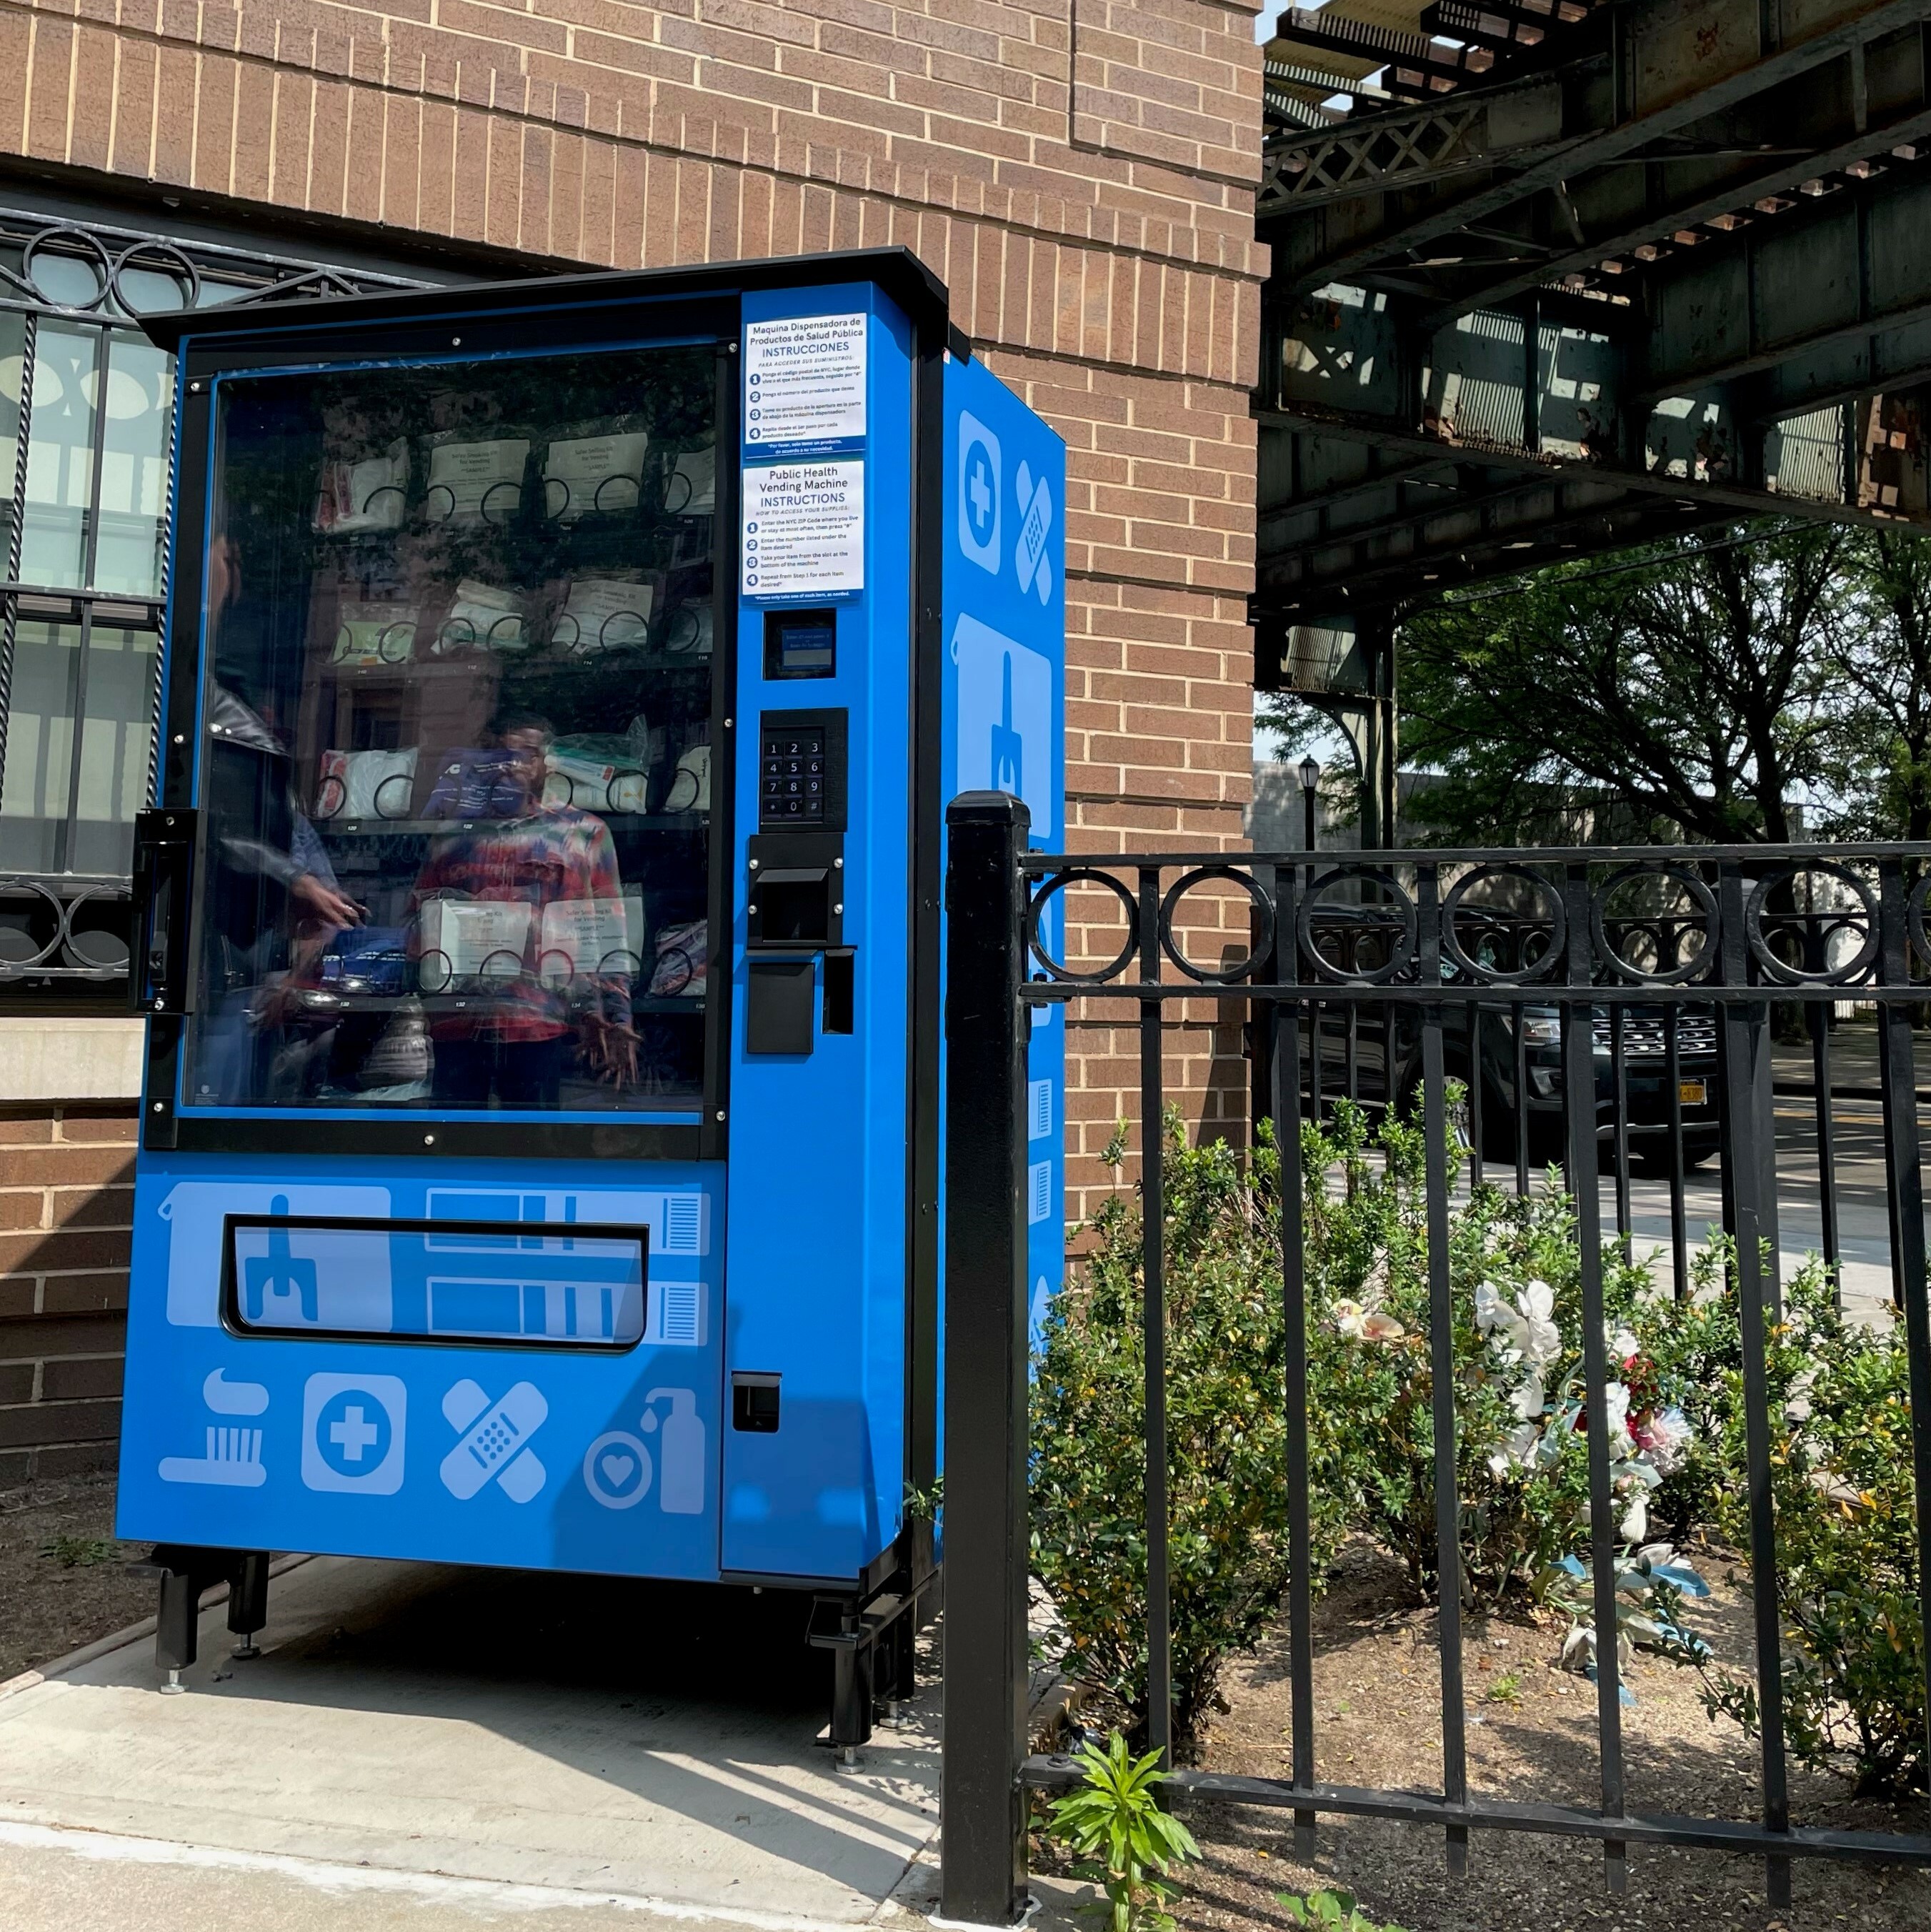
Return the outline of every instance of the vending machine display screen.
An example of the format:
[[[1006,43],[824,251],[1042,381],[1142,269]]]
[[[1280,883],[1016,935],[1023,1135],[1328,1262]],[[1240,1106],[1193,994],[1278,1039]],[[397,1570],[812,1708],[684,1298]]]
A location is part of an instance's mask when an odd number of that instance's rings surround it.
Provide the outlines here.
[[[205,831],[197,1012],[187,1042],[186,1106],[591,1112],[697,1106],[704,1090],[712,814],[716,363],[711,349],[673,348],[228,378],[217,386],[199,753]]]

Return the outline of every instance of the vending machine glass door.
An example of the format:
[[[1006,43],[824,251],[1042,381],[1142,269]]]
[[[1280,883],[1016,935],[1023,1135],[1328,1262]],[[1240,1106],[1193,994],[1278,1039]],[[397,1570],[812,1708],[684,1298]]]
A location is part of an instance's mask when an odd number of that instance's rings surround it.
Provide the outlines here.
[[[214,386],[197,788],[201,820],[195,994],[181,1099],[187,1108],[538,1112],[553,1117],[694,1112],[706,1094],[712,930],[714,558],[717,358],[710,344],[225,376]]]

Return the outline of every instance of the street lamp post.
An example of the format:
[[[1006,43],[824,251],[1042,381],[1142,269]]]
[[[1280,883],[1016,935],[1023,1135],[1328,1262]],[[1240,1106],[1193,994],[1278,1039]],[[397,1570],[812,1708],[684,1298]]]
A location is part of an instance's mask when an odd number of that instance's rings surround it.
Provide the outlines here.
[[[1317,849],[1317,791],[1321,770],[1318,762],[1310,756],[1301,761],[1298,771],[1303,796],[1304,812],[1304,849],[1311,853]]]

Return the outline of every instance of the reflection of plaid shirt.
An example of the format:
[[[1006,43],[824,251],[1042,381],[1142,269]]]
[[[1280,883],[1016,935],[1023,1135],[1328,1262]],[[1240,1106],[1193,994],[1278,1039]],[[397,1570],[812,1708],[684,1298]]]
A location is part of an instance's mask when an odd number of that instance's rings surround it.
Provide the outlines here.
[[[595,1001],[610,1022],[628,1025],[631,1015],[628,975],[578,976],[568,987],[545,986],[533,970],[544,905],[595,899],[621,905],[621,880],[609,830],[599,818],[574,808],[555,806],[523,819],[490,824],[439,842],[433,848],[411,896],[412,914],[435,898],[523,902],[533,909],[523,972],[513,980],[491,982],[486,995],[471,995],[468,1012],[436,1013],[430,1028],[435,1038],[457,1040],[485,1037],[514,1042],[550,1041],[570,1031],[571,1000]]]

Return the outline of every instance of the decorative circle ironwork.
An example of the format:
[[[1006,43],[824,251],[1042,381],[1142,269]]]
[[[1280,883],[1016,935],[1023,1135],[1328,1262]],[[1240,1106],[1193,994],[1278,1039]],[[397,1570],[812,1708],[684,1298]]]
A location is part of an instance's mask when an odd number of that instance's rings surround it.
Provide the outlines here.
[[[1591,936],[1600,960],[1624,980],[1633,984],[1683,984],[1698,976],[1714,957],[1720,942],[1720,914],[1716,898],[1705,880],[1679,865],[1636,861],[1618,870],[1591,896],[1590,916]],[[1607,932],[1604,909],[1622,885],[1637,878],[1669,880],[1682,886],[1702,916],[1704,941],[1691,958],[1666,969],[1644,970],[1627,958],[1611,942]],[[1647,919],[1643,929],[1654,930]]]
[[[1567,939],[1567,914],[1560,892],[1548,879],[1519,864],[1502,863],[1482,866],[1456,881],[1444,900],[1441,918],[1441,944],[1451,962],[1480,984],[1519,985],[1535,982],[1552,973],[1562,957]],[[1544,955],[1532,965],[1506,970],[1478,962],[1461,944],[1456,930],[1456,919],[1467,893],[1479,883],[1504,877],[1525,880],[1545,897],[1550,905],[1549,944]]]
[[[48,961],[69,936],[66,914],[58,896],[38,880],[24,877],[9,877],[0,881],[0,903],[14,896],[39,898],[52,916],[52,934],[44,944],[29,957],[10,958],[3,962],[10,973],[19,973],[40,966]],[[22,937],[28,945],[32,944],[31,934],[22,931]]]
[[[109,268],[106,286],[118,307],[129,316],[136,318],[168,312],[161,309],[145,310],[130,298],[121,283],[124,272],[143,270],[185,281],[186,293],[177,306],[185,310],[198,306],[202,282],[198,267],[186,254],[171,244],[157,240],[143,240],[131,244],[115,257]]]
[[[1140,910],[1137,899],[1117,878],[1096,868],[1081,866],[1067,868],[1048,878],[1032,896],[1027,909],[1025,934],[1028,951],[1052,979],[1062,983],[1099,986],[1120,976],[1141,947]],[[1041,937],[1041,922],[1045,908],[1055,896],[1075,884],[1096,885],[1111,892],[1125,908],[1128,935],[1118,954],[1101,970],[1078,971],[1051,958],[1045,950]]]
[[[1414,902],[1388,869],[1380,866],[1335,867],[1312,880],[1301,900],[1296,917],[1296,939],[1301,956],[1310,962],[1318,976],[1333,983],[1387,984],[1413,963],[1418,932],[1417,913]],[[1330,964],[1321,954],[1313,940],[1313,920],[1325,888],[1344,878],[1379,884],[1393,896],[1391,906],[1356,909],[1378,913],[1399,909],[1402,939],[1381,966],[1371,969],[1357,965],[1345,971]]]
[[[1182,972],[1199,982],[1224,985],[1236,983],[1250,976],[1255,966],[1270,953],[1275,937],[1276,914],[1272,902],[1250,875],[1231,866],[1210,865],[1195,868],[1181,876],[1164,896],[1159,911],[1158,938],[1162,951]],[[1189,959],[1173,938],[1173,916],[1180,899],[1196,885],[1209,879],[1231,880],[1241,886],[1261,915],[1261,931],[1246,954],[1232,965],[1213,968],[1202,967]]]
[[[20,273],[37,295],[52,306],[80,313],[97,310],[109,293],[113,274],[112,263],[99,238],[88,230],[72,226],[58,226],[42,230],[27,242],[22,256]],[[34,274],[35,261],[43,253],[66,259],[85,258],[95,272],[98,286],[93,296],[84,303],[68,302],[47,290]]]
[[[1784,985],[1813,984],[1846,985],[1860,979],[1876,958],[1881,941],[1878,903],[1868,886],[1846,868],[1826,860],[1804,860],[1783,866],[1757,880],[1746,903],[1744,924],[1747,942],[1753,956],[1774,982]],[[1863,943],[1848,963],[1815,973],[1788,965],[1771,951],[1762,928],[1765,902],[1772,890],[1795,879],[1800,874],[1824,875],[1849,887],[1857,897],[1865,932]]]
[[[1931,965],[1931,937],[1927,937],[1926,926],[1927,898],[1931,898],[1931,872],[1927,872],[1911,892],[1907,902],[1907,926],[1911,941],[1927,965]]]

